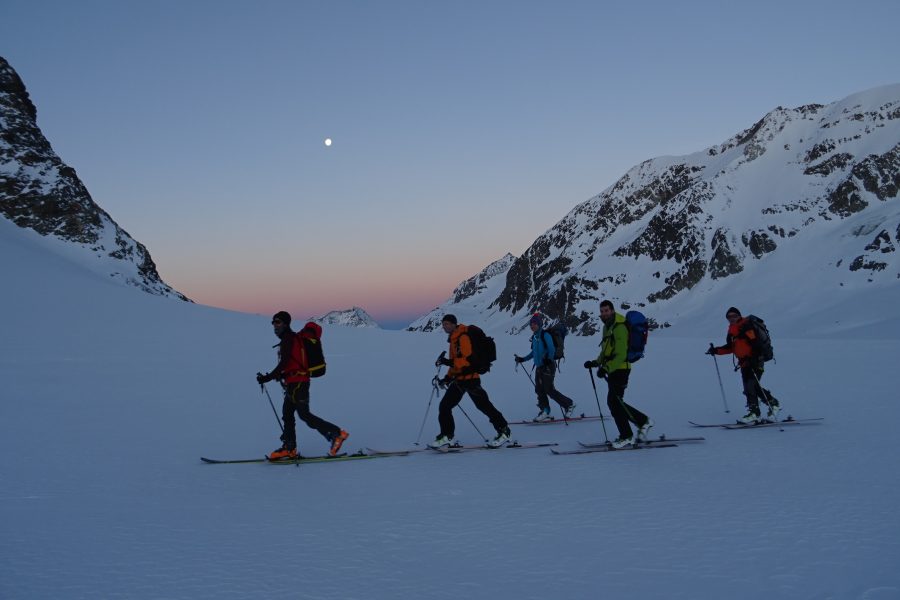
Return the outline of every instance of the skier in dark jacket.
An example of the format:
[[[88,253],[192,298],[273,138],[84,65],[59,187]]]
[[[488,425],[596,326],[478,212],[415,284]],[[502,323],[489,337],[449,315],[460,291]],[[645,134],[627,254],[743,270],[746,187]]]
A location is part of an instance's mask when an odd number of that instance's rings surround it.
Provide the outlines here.
[[[280,381],[284,391],[282,414],[284,429],[281,439],[284,444],[269,455],[270,460],[288,459],[298,457],[294,414],[295,410],[301,420],[311,428],[316,430],[332,444],[328,455],[335,456],[349,435],[345,430],[312,414],[309,407],[310,399],[310,377],[308,360],[303,343],[290,327],[291,315],[285,311],[280,311],[273,316],[272,323],[275,333],[281,340],[278,353],[279,361],[275,368],[267,374],[257,373],[256,379],[260,386],[271,380]],[[321,329],[316,323],[310,323],[306,326],[318,328],[315,332],[316,336],[321,336]]]
[[[517,364],[532,359],[534,366],[534,385],[538,400],[539,414],[532,420],[536,422],[547,421],[551,419],[550,407],[548,397],[557,402],[562,408],[566,418],[571,416],[576,404],[569,398],[557,390],[554,385],[556,370],[556,365],[553,359],[556,349],[551,335],[543,329],[543,316],[536,312],[531,318],[529,324],[533,335],[530,340],[532,349],[530,353],[523,357],[516,355],[514,360]]]
[[[778,400],[774,398],[769,390],[763,388],[760,383],[764,370],[764,363],[755,349],[756,334],[748,318],[742,316],[740,310],[732,306],[725,312],[729,324],[725,345],[716,347],[711,343],[706,353],[712,355],[733,354],[737,362],[734,370],[740,370],[748,412],[739,421],[750,424],[761,420],[759,400],[768,406],[767,416],[768,420],[775,420],[781,408]]]

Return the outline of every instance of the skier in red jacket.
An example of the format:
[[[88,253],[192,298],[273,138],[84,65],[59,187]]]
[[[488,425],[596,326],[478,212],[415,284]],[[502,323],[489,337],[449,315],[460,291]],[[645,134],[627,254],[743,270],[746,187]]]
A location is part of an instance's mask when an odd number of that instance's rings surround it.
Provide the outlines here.
[[[754,350],[755,346],[756,334],[748,318],[742,316],[740,311],[734,307],[730,307],[725,314],[729,324],[725,345],[716,347],[712,343],[706,353],[712,355],[733,354],[738,362],[734,370],[740,369],[748,411],[739,421],[746,423],[754,423],[761,420],[759,400],[768,406],[767,419],[774,420],[781,408],[778,400],[772,396],[770,391],[761,386],[760,381],[764,371],[764,363]]]
[[[284,401],[282,409],[282,418],[285,427],[281,438],[283,445],[268,456],[272,460],[298,458],[295,426],[294,411],[311,428],[316,430],[332,444],[328,455],[336,456],[343,442],[349,435],[345,430],[312,414],[309,407],[310,399],[310,377],[308,361],[304,345],[290,326],[291,316],[285,311],[280,311],[273,316],[272,323],[275,333],[281,340],[279,347],[279,361],[275,368],[267,374],[257,374],[257,382],[261,385],[272,380],[280,381],[284,391]],[[317,334],[321,335],[321,328],[315,323],[310,324],[318,329]]]

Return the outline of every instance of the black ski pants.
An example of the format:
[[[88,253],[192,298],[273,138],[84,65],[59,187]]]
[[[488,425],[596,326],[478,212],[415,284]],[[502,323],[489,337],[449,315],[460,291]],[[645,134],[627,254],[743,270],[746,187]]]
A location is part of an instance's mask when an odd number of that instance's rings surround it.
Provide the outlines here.
[[[439,415],[440,433],[452,439],[455,434],[455,422],[451,411],[460,403],[464,394],[468,393],[477,409],[487,416],[495,430],[499,433],[509,425],[504,417],[490,401],[487,393],[482,387],[478,378],[468,380],[454,380],[448,387],[446,392],[439,405]]]
[[[340,434],[340,428],[312,414],[309,407],[310,399],[310,382],[285,383],[284,392],[284,401],[282,409],[282,418],[284,425],[284,431],[281,438],[286,448],[296,448],[296,431],[294,413],[296,412],[300,419],[309,427],[316,430],[329,441]]]
[[[572,400],[557,390],[554,385],[556,366],[552,363],[539,367],[535,371],[535,390],[538,400],[538,407],[543,411],[549,410],[549,402],[548,397],[557,402],[564,410],[569,408],[573,404]]]
[[[634,437],[629,423],[634,423],[639,429],[650,420],[645,414],[624,401],[624,395],[630,374],[630,369],[620,369],[607,375],[608,390],[607,401],[608,406],[618,429],[620,438],[627,438]]]
[[[768,406],[771,404],[771,392],[763,388],[760,382],[765,369],[760,365],[747,365],[741,367],[741,375],[747,407],[748,411],[760,414],[759,400]]]

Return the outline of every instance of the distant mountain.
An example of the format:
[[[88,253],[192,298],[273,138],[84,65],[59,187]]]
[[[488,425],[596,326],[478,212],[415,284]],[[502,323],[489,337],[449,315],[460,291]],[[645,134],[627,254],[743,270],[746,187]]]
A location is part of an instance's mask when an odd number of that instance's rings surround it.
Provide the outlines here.
[[[188,301],[186,297],[163,282],[147,249],[116,224],[110,216],[95,203],[74,170],[63,162],[55,153],[37,125],[37,112],[22,81],[6,60],[0,57],[0,214],[20,227],[32,230],[48,239],[48,246],[94,271],[152,294],[172,297]]]
[[[412,323],[406,329],[410,331],[431,331],[440,328],[442,316],[447,313],[453,313],[463,322],[483,321],[488,316],[488,305],[505,284],[505,276],[516,259],[512,254],[508,253],[503,257],[493,262],[477,274],[465,280],[456,287],[448,301]]]
[[[527,316],[536,310],[565,321],[577,334],[590,335],[599,330],[598,301],[607,297],[622,309],[637,307],[661,324],[685,322],[710,311],[723,312],[729,302],[774,307],[777,300],[786,312],[799,305],[826,306],[839,300],[850,308],[872,295],[887,293],[897,296],[900,289],[900,205],[897,200],[900,183],[900,84],[865,91],[828,105],[813,104],[792,109],[776,108],[752,126],[719,145],[685,156],[656,158],[637,165],[599,195],[579,205],[537,240],[507,268],[502,285],[486,285],[470,295],[455,295],[436,311],[469,312],[468,318],[514,334],[527,326]],[[428,315],[412,324],[414,329],[426,330],[434,320]]]
[[[321,325],[336,325],[361,328],[380,328],[376,321],[363,309],[359,307],[355,307],[345,310],[332,311],[321,317],[312,319]]]

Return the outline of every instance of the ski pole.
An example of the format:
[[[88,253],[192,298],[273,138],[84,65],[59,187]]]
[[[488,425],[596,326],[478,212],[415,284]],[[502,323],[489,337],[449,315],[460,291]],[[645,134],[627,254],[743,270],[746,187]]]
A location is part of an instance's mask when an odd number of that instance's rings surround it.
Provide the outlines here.
[[[423,420],[415,443],[416,446],[420,445],[420,441],[428,415],[430,411],[430,408],[438,390],[438,377],[439,376],[435,375],[432,381],[432,390]]]
[[[716,354],[711,354],[713,358],[722,397],[725,408],[725,413],[731,413],[728,407],[725,393],[721,378],[720,372],[716,358]],[[710,343],[710,349],[714,349],[713,343]]]
[[[435,364],[437,368],[436,373],[432,380],[432,390],[426,410],[416,441],[413,445],[420,446],[420,441],[428,415],[430,411],[430,407],[439,389],[439,375],[443,360],[447,352],[443,350],[436,360]]]
[[[597,404],[601,422],[603,429],[606,444],[610,444],[609,443],[608,435],[605,427],[604,418],[602,411],[600,407],[600,403],[595,381],[592,369],[589,368],[588,370],[594,393]]]
[[[284,434],[284,428],[278,415],[273,403],[270,395],[265,385],[265,384],[260,383],[261,391],[264,391],[272,408],[274,414],[277,422],[283,434]]]
[[[477,432],[485,442],[490,441],[482,433],[475,424],[466,412],[461,405],[456,405],[465,416],[475,429]]]

